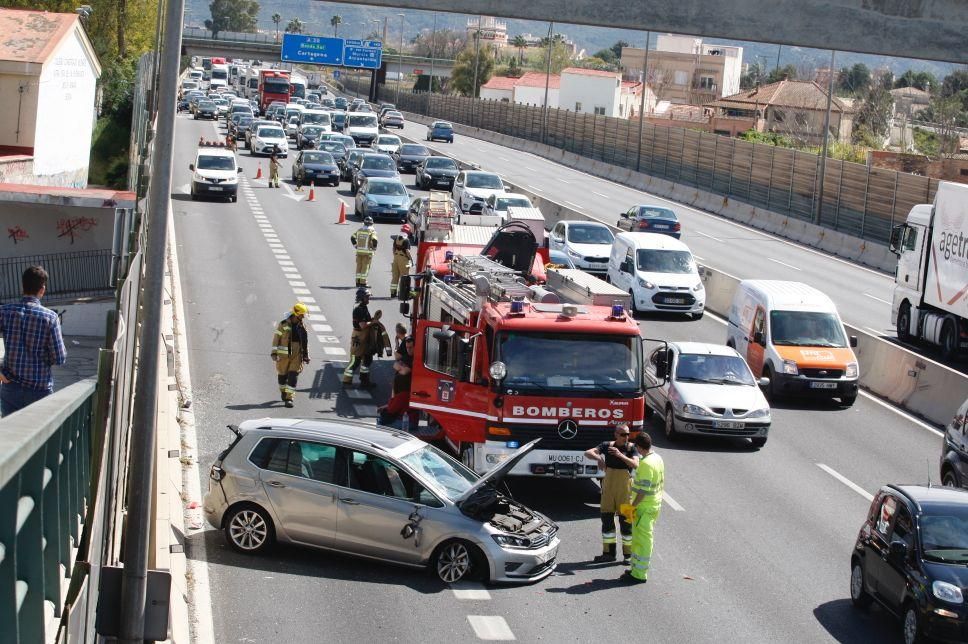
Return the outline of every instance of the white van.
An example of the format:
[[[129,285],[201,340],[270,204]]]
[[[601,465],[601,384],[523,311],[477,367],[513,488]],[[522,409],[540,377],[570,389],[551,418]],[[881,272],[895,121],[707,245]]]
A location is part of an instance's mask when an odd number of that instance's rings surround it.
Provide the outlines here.
[[[705,290],[698,272],[698,268],[690,250],[683,242],[666,235],[654,233],[625,232],[616,235],[608,262],[607,280],[631,294],[633,312],[651,311],[688,313],[694,319],[699,319],[703,316],[705,304]]]
[[[326,132],[332,132],[332,127],[331,120],[329,112],[324,110],[311,110],[307,109],[302,114],[300,125],[313,125],[321,127]]]
[[[228,149],[206,145],[198,148],[196,160],[188,166],[192,173],[191,190],[190,194],[193,201],[203,197],[213,197],[236,202],[238,197],[238,175],[242,172],[242,168],[238,166],[235,153]]]
[[[379,134],[379,127],[377,115],[371,112],[348,112],[346,118],[344,129],[344,133],[352,137],[359,147],[370,147]]]
[[[727,344],[744,357],[755,375],[770,378],[769,391],[771,398],[794,394],[801,394],[839,398],[844,406],[851,406],[857,397],[859,371],[857,359],[852,349],[857,343],[857,337],[848,337],[836,307],[829,297],[813,287],[797,282],[766,280],[744,280],[739,283],[728,316]]]

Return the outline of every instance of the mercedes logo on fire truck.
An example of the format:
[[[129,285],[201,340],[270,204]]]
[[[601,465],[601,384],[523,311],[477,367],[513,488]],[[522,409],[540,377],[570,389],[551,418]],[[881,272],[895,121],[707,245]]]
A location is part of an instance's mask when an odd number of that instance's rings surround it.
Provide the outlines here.
[[[568,440],[575,438],[578,433],[578,426],[575,421],[566,419],[560,422],[557,428],[558,433],[561,438]]]

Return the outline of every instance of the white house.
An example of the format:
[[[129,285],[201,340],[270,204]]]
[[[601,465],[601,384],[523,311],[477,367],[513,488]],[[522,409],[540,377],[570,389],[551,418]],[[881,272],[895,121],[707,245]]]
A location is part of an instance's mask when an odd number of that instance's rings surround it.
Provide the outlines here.
[[[513,102],[526,105],[544,106],[546,83],[549,107],[555,108],[559,106],[559,98],[560,76],[555,74],[549,76],[545,74],[536,72],[527,72],[518,78],[493,76],[486,84],[481,86],[480,97],[483,99],[498,100],[506,102]]]
[[[628,118],[640,111],[642,85],[638,82],[623,81],[620,73],[599,70],[579,68],[567,68],[562,71],[559,104],[559,108],[581,113],[589,113],[615,117]],[[647,112],[653,110],[655,103],[655,97],[651,89],[647,89],[645,108]]]
[[[101,69],[93,48],[77,15],[0,8],[0,103],[0,182],[86,188],[96,105],[96,87]]]

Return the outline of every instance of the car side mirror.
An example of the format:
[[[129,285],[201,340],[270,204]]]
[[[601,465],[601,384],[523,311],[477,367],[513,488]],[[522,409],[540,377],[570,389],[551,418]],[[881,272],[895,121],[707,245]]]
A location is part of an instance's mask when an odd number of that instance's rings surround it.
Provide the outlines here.
[[[241,174],[243,171],[244,170],[240,167],[237,168],[237,173]]]
[[[853,335],[849,337],[849,341],[850,347],[855,348],[858,346],[858,337],[854,335]]]
[[[512,187],[508,184],[503,184],[504,190],[507,191],[511,191],[512,189]]]
[[[907,557],[908,551],[908,547],[907,543],[901,540],[893,540],[890,544],[890,555],[897,560],[903,560]]]
[[[760,345],[765,345],[765,340],[764,335],[762,331],[758,331],[753,334],[753,342]]]
[[[760,388],[765,388],[769,387],[770,383],[770,378],[764,377],[762,377],[758,379],[757,383]]]
[[[410,302],[401,302],[399,308],[401,315],[408,316],[410,313]]]
[[[190,163],[189,165],[189,169],[192,171],[196,170],[195,169],[195,167],[193,163]]]

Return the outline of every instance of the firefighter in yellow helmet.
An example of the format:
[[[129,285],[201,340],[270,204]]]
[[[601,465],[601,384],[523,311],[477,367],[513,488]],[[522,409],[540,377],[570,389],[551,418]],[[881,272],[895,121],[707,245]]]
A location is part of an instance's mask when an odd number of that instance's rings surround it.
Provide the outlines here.
[[[634,508],[633,515],[632,550],[629,569],[623,574],[623,578],[636,583],[646,583],[650,568],[653,545],[654,527],[660,511],[664,486],[664,463],[662,457],[652,451],[651,437],[645,432],[641,432],[635,439],[634,443],[640,456],[639,462],[632,485],[631,504]]]
[[[276,364],[277,377],[282,400],[287,408],[294,407],[293,401],[299,374],[310,361],[308,350],[308,335],[303,322],[308,310],[306,305],[301,302],[297,302],[285,318],[277,323],[272,342],[271,358]]]
[[[368,287],[367,279],[373,255],[377,248],[378,241],[371,217],[367,216],[363,221],[364,225],[351,235],[351,242],[354,246],[356,258],[356,287]]]
[[[393,252],[391,271],[390,298],[393,298],[397,296],[399,282],[401,277],[409,273],[413,262],[411,251],[411,245],[409,238],[411,231],[409,224],[405,223],[400,230],[401,234],[393,237],[392,254]]]

